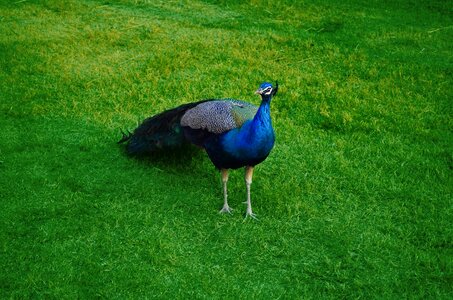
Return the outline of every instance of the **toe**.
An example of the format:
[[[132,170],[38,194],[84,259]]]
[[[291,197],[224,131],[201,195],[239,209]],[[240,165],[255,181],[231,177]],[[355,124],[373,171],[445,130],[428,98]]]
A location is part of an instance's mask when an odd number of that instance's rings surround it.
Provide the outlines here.
[[[249,218],[249,217],[255,220],[258,220],[257,215],[252,212],[247,211],[246,214],[245,219]]]
[[[224,207],[218,212],[223,214],[224,213],[232,214],[233,209],[232,208],[228,206],[224,206]]]

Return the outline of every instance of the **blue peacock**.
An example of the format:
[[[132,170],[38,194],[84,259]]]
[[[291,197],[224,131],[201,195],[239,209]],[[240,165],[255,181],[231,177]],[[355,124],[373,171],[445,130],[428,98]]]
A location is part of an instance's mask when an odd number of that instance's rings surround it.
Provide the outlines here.
[[[278,82],[273,86],[269,81],[260,85],[256,93],[261,96],[261,103],[259,107],[240,100],[230,99],[212,99],[186,104],[163,112],[147,119],[135,129],[133,133],[124,134],[119,143],[127,143],[126,149],[128,154],[133,155],[149,154],[159,150],[178,147],[187,143],[191,143],[203,148],[216,168],[220,170],[223,185],[224,203],[220,213],[232,213],[232,209],[228,203],[227,186],[229,170],[245,167],[245,178],[247,198],[246,217],[256,218],[251,206],[250,191],[254,167],[266,159],[274,146],[275,137],[270,114],[270,104],[272,97],[278,92]]]

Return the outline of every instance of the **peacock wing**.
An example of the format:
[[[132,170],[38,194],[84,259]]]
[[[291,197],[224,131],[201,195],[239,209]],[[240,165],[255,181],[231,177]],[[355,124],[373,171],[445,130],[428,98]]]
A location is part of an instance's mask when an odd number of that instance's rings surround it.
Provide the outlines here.
[[[186,126],[195,129],[201,129],[212,133],[219,134],[241,126],[245,121],[253,119],[258,109],[258,107],[243,101],[231,99],[225,99],[221,100],[215,100],[203,102],[188,110],[181,119],[181,126]]]

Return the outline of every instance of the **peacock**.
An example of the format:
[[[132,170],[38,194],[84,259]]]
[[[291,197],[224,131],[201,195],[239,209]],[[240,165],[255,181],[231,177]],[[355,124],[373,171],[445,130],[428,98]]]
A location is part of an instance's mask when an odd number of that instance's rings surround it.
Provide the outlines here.
[[[257,218],[252,210],[250,192],[254,167],[266,159],[274,146],[275,138],[270,112],[270,104],[272,97],[278,92],[278,81],[274,86],[268,82],[263,82],[255,93],[261,96],[261,103],[259,107],[240,100],[230,99],[211,99],[190,103],[168,110],[146,119],[131,133],[123,134],[123,138],[117,143],[127,143],[126,150],[129,155],[136,156],[149,154],[164,149],[179,147],[187,143],[191,143],[204,149],[215,167],[220,170],[223,188],[224,203],[220,213],[232,213],[232,209],[228,203],[227,185],[229,170],[245,167],[246,201],[246,217]]]

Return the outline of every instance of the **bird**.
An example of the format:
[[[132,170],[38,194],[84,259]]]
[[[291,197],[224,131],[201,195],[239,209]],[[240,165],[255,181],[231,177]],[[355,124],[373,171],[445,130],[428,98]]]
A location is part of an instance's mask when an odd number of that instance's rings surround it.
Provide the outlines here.
[[[220,99],[208,99],[181,105],[145,119],[133,132],[124,133],[118,144],[126,143],[126,153],[133,156],[151,155],[157,151],[177,148],[187,144],[193,144],[204,149],[214,166],[220,171],[223,190],[223,206],[219,212],[231,214],[233,209],[229,206],[227,186],[230,169],[245,168],[246,202],[246,208],[245,217],[257,218],[252,209],[250,192],[254,168],[268,157],[275,143],[275,136],[270,111],[271,98],[278,92],[278,83],[263,82],[254,93],[261,96],[261,104],[257,106],[244,101],[230,98]]]

